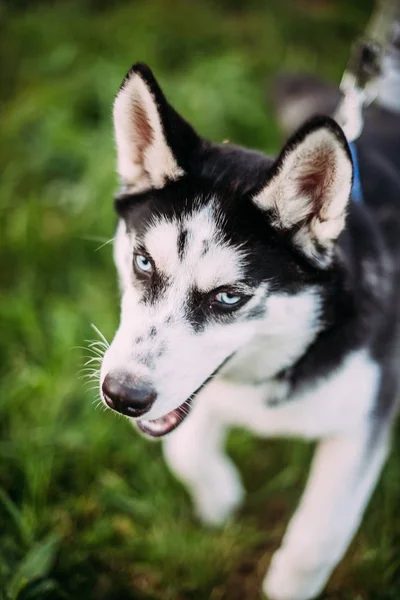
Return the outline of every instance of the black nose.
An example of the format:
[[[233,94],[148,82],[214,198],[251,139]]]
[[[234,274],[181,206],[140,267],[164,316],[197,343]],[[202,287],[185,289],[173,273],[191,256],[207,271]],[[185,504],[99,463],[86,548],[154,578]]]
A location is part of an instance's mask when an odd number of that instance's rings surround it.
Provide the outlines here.
[[[149,385],[129,383],[121,378],[108,374],[105,378],[102,385],[102,389],[105,401],[109,407],[129,417],[139,417],[149,411],[156,397],[156,393]]]

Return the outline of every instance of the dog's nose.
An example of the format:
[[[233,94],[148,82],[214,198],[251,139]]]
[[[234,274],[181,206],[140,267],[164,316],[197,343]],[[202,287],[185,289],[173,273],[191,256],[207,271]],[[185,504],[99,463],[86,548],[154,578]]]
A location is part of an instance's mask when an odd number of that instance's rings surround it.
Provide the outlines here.
[[[102,385],[102,390],[105,401],[109,407],[129,417],[139,417],[149,411],[156,397],[156,393],[149,385],[139,384],[128,384],[115,376],[108,374],[105,378]]]

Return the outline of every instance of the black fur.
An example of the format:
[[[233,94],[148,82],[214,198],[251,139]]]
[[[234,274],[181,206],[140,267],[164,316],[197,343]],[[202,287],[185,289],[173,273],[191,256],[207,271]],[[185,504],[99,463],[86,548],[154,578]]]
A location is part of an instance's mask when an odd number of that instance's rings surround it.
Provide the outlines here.
[[[187,236],[188,232],[184,229],[183,228],[180,232],[178,240],[178,256],[181,260],[182,259],[185,253],[186,246],[187,240]]]

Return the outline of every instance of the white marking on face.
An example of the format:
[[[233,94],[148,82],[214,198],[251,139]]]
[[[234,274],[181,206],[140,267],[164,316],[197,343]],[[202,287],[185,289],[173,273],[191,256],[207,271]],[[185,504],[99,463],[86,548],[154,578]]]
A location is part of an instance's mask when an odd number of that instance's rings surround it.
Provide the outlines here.
[[[274,293],[265,300],[266,312],[265,316],[257,325],[257,334],[253,339],[251,344],[241,349],[229,364],[228,376],[232,379],[243,382],[253,382],[264,381],[281,370],[289,366],[304,353],[319,331],[320,299],[317,290],[312,289],[293,295]]]
[[[152,304],[141,302],[142,288],[135,282],[132,268],[133,252],[136,241],[134,232],[126,233],[125,224],[119,224],[115,245],[115,258],[122,285],[121,319],[119,328],[103,362],[102,379],[109,371],[129,373],[132,377],[150,380],[159,397],[145,418],[154,419],[164,415],[182,404],[227,357],[240,350],[238,354],[252,375],[261,378],[279,370],[302,353],[316,333],[316,324],[319,314],[319,302],[316,294],[310,290],[295,297],[281,294],[268,297],[268,282],[260,285],[245,306],[239,310],[237,319],[229,323],[222,323],[212,319],[201,331],[195,331],[187,318],[187,302],[193,287],[208,293],[222,285],[235,284],[244,276],[245,256],[243,250],[228,245],[219,232],[214,206],[210,203],[175,221],[154,220],[144,238],[144,244],[157,269],[169,278],[166,288]],[[187,232],[183,251],[180,256],[178,250],[179,237],[182,230]],[[245,318],[253,309],[261,309],[259,318]],[[238,374],[247,370],[238,366]],[[259,344],[263,344],[263,352],[259,353]],[[262,308],[266,309],[266,316],[262,317]],[[151,328],[157,333],[149,336]]]
[[[114,239],[114,261],[116,265],[119,278],[120,286],[122,290],[128,288],[132,281],[132,244],[131,237],[128,233],[126,227],[125,222],[121,219],[118,224],[116,235]]]
[[[193,285],[201,291],[209,291],[221,285],[238,282],[243,275],[243,270],[242,266],[244,255],[239,248],[233,248],[221,239],[218,228],[218,218],[212,202],[198,210],[178,221],[156,220],[145,236],[144,242],[158,269],[170,276],[182,280],[182,286],[186,291],[189,285]],[[185,249],[180,259],[178,252],[179,237],[181,230],[186,234]],[[205,245],[209,248],[206,252]]]
[[[171,277],[171,284],[155,306],[147,306],[140,302],[140,287],[133,285],[132,264],[133,247],[135,243],[135,234],[126,232],[124,223],[119,224],[115,245],[115,259],[123,288],[121,322],[113,343],[104,360],[103,375],[109,370],[128,371],[138,377],[146,377],[154,380],[161,397],[168,398],[164,407],[157,411],[161,415],[182,403],[226,357],[245,338],[243,330],[249,328],[244,324],[233,324],[234,332],[231,326],[213,325],[199,336],[184,319],[184,308],[190,288],[194,286],[210,289],[223,283],[233,283],[242,276],[241,254],[219,239],[212,207],[207,206],[194,212],[179,223],[162,220],[154,223],[149,229],[144,242],[158,269]],[[187,230],[186,248],[180,261],[178,254],[178,237],[182,229]],[[148,339],[147,334],[151,327],[155,327],[158,333],[155,339]],[[138,359],[142,355],[154,363],[153,369]],[[204,242],[208,243],[209,250],[204,253]],[[135,344],[134,339],[143,338],[140,344]],[[160,408],[164,402],[156,403]]]
[[[152,258],[158,270],[168,275],[172,275],[177,272],[179,265],[177,246],[177,239],[178,231],[176,222],[164,220],[159,220],[150,228],[144,239],[144,244],[148,252]]]

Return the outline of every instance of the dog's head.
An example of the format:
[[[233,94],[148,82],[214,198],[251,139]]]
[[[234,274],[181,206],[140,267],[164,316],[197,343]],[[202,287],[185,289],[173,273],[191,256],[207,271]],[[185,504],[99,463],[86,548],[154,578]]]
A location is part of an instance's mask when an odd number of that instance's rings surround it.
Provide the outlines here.
[[[119,274],[122,295],[121,324],[102,363],[101,384],[103,398],[110,407],[134,419],[142,430],[153,436],[167,434],[183,420],[197,391],[236,354],[258,337],[269,345],[275,372],[287,366],[301,354],[317,333],[321,306],[321,292],[335,264],[335,243],[344,226],[346,209],[352,182],[352,165],[347,143],[338,125],[328,118],[319,118],[308,123],[287,143],[276,162],[258,153],[232,146],[211,144],[199,137],[168,103],[149,69],[138,63],[128,73],[115,100],[114,120],[121,190],[115,203],[120,218],[115,241],[115,259]]]

